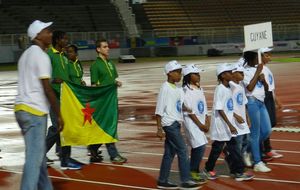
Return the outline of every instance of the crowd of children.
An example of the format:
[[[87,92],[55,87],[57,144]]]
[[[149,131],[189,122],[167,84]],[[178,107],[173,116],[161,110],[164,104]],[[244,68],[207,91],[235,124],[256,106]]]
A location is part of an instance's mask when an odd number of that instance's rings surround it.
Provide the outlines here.
[[[203,89],[200,84],[200,73],[203,71],[193,64],[182,66],[176,61],[170,61],[165,67],[165,73],[167,76],[167,80],[162,86],[159,93],[155,114],[157,119],[157,136],[161,138],[165,136],[165,148],[160,170],[157,186],[160,189],[197,189],[209,179],[213,180],[218,177],[214,169],[217,160],[223,151],[225,160],[230,170],[230,174],[238,181],[253,180],[254,174],[246,172],[245,167],[253,167],[254,172],[270,172],[271,170],[264,162],[266,157],[270,157],[277,158],[282,156],[271,149],[269,137],[271,133],[271,127],[275,126],[276,122],[275,107],[275,101],[278,108],[282,107],[277,99],[275,99],[275,90],[273,74],[265,65],[270,59],[270,48],[261,48],[258,52],[262,54],[262,64],[259,64],[257,52],[248,51],[243,53],[242,63],[239,62],[232,64],[225,63],[218,66],[216,74],[219,83],[216,87],[214,95],[211,119],[209,120],[208,116],[207,105]],[[169,181],[169,176],[172,162],[175,156],[177,153],[181,185],[174,184]],[[200,164],[203,158],[206,145],[208,142],[206,135],[212,140],[212,147],[209,156],[202,173],[201,174]],[[181,132],[181,123],[183,123],[186,138],[191,147],[190,160],[184,138]],[[177,85],[183,76],[182,87]]]

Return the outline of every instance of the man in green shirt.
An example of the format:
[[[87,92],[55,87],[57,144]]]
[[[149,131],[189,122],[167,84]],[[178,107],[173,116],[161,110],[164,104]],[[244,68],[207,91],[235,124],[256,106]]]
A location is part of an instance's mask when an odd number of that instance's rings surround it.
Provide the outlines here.
[[[108,43],[105,39],[101,39],[96,41],[96,51],[98,54],[98,56],[95,62],[91,65],[90,69],[91,77],[91,85],[94,86],[115,85],[114,84],[121,88],[122,84],[122,83],[115,79],[119,76],[118,75],[115,65],[109,60],[109,50]],[[108,153],[110,156],[111,161],[114,163],[124,163],[128,160],[119,154],[117,149],[115,145],[115,143],[107,143],[106,145]],[[91,152],[91,157],[90,162],[100,162],[102,161],[102,157],[98,155],[98,148],[102,145],[100,144],[96,144],[94,145],[90,145],[89,148]]]
[[[66,33],[62,31],[54,31],[52,41],[52,47],[49,48],[47,52],[49,56],[51,61],[52,71],[52,77],[51,86],[55,92],[58,103],[60,98],[60,93],[61,83],[65,81],[70,81],[68,67],[68,60],[65,55],[64,51],[68,43],[68,38]],[[50,115],[52,126],[48,130],[46,141],[47,149],[47,153],[51,149],[54,144],[57,143],[57,149],[56,151],[60,157],[61,163],[61,169],[65,170],[66,169],[73,169],[71,170],[81,169],[81,167],[75,160],[70,158],[71,152],[71,147],[69,146],[60,147],[60,137],[57,122],[57,117],[53,113],[52,109],[50,109]]]

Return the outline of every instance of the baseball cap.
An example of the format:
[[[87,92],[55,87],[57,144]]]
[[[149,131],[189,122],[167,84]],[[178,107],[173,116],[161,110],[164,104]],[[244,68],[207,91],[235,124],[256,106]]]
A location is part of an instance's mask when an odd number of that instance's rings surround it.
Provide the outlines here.
[[[44,29],[50,26],[53,22],[49,22],[45,23],[39,20],[36,20],[30,24],[28,28],[27,33],[30,38],[30,40],[33,40],[38,34],[39,33]]]
[[[216,75],[218,76],[222,73],[226,71],[232,71],[233,69],[232,65],[228,63],[224,63],[220,65],[217,67]]]
[[[165,65],[165,74],[167,74],[172,71],[179,69],[182,69],[182,66],[175,60],[173,60],[169,62]]]
[[[244,67],[239,64],[239,62],[235,63],[232,67],[232,73],[237,72],[244,72]]]
[[[183,69],[183,75],[185,76],[191,73],[197,73],[205,71],[203,69],[199,69],[195,64],[190,64],[186,65]]]
[[[269,52],[273,50],[273,48],[264,47],[266,48],[261,48],[260,47],[259,52],[264,53]]]

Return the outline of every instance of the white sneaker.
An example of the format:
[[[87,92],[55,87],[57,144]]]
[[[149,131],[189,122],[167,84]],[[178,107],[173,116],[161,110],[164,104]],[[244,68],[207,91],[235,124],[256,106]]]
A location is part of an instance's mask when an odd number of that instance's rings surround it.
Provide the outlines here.
[[[261,160],[260,162],[254,165],[254,171],[259,172],[269,172],[272,170],[266,166]]]
[[[266,155],[267,155],[274,158],[279,158],[283,157],[283,155],[278,153],[274,150],[273,150],[270,152],[266,153]]]
[[[243,154],[243,158],[244,164],[248,167],[252,167],[252,164],[251,157],[250,153],[245,153]]]

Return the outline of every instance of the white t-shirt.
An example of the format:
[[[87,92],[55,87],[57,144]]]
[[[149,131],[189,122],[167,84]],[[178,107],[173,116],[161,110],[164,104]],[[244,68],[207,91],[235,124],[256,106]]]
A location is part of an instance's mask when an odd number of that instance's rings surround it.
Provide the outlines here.
[[[187,108],[191,109],[193,114],[195,114],[198,119],[201,123],[205,125],[205,120],[207,113],[207,106],[205,97],[202,89],[195,89],[191,87],[184,87],[184,104]],[[184,124],[189,143],[191,144],[192,148],[196,148],[205,144],[208,142],[204,132],[199,129],[199,128],[189,116],[187,112],[184,112]]]
[[[250,83],[256,72],[257,68],[253,67],[246,66],[244,72],[244,78],[243,82],[246,90],[246,96],[252,96],[263,102],[264,102],[265,94],[264,86],[262,82],[258,81],[257,82],[254,88],[251,92],[246,89],[248,88],[246,88]]]
[[[238,132],[237,136],[250,133],[249,127],[246,121],[247,121],[246,114],[246,105],[248,101],[245,95],[245,90],[243,86],[242,87],[242,83],[238,84],[232,81],[230,81],[229,83],[232,91],[233,97],[234,113],[242,117],[245,122],[241,124],[237,122],[238,121],[234,118],[235,126]]]
[[[273,74],[270,69],[266,66],[264,65],[262,72],[264,73],[266,81],[269,87],[268,91],[272,92],[273,91],[275,90],[275,81],[273,75]]]
[[[159,93],[157,101],[156,109],[155,114],[159,115],[161,116],[162,126],[169,126],[175,122],[175,121],[179,121],[180,123],[183,119],[182,114],[182,105],[184,96],[182,88],[169,83],[170,82],[164,82],[162,86]]]
[[[21,56],[18,62],[18,92],[15,103],[16,105],[23,104],[30,107],[34,109],[45,113],[49,113],[49,103],[44,92],[43,85],[42,87],[41,79],[51,78],[51,74],[52,70],[49,56],[37,45],[33,45],[27,49]]]
[[[211,140],[224,141],[229,141],[233,135],[232,135],[228,126],[219,113],[218,110],[223,110],[229,121],[233,125],[234,125],[233,112],[234,108],[233,107],[232,93],[230,88],[225,87],[223,84],[219,84],[215,89],[214,98],[213,102],[214,102],[213,106],[211,119],[210,136]]]

